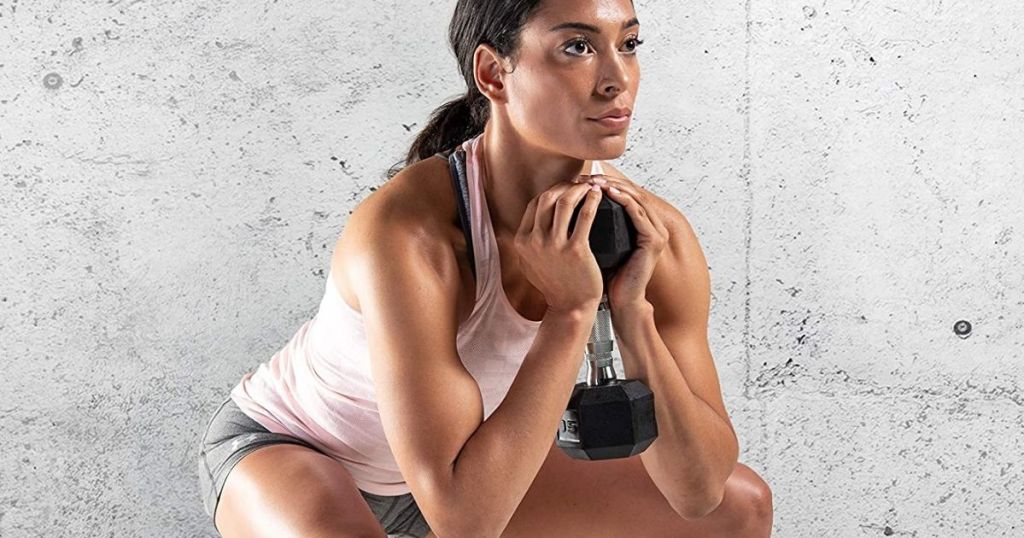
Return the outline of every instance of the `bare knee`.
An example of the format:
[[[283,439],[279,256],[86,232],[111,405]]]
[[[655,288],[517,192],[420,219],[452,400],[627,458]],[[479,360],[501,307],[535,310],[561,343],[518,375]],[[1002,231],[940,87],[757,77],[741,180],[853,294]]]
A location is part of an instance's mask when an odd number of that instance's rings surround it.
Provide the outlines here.
[[[737,463],[737,480],[736,489],[742,500],[741,505],[745,507],[741,519],[743,523],[742,527],[750,532],[749,536],[769,536],[772,528],[773,518],[773,494],[770,487],[759,474],[745,465]]]

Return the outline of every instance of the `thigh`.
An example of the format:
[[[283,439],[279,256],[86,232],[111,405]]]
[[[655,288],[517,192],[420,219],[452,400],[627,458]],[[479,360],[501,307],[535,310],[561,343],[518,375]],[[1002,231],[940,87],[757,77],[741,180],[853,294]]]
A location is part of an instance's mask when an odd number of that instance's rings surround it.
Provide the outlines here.
[[[224,536],[315,536],[322,531],[344,529],[344,536],[386,536],[375,514],[343,465],[319,451],[302,439],[269,431],[243,413],[229,397],[218,408],[208,422],[202,438],[198,461],[200,486],[205,510],[213,519],[215,527]],[[374,507],[387,508],[393,505],[377,502]]]
[[[727,495],[720,507],[707,517],[688,521],[677,514],[650,478],[639,456],[621,459],[586,461],[571,459],[552,443],[549,454],[524,498],[503,533],[502,538],[529,537],[614,537],[621,536],[681,538],[689,537],[734,536],[740,522],[730,521],[729,512],[737,508],[743,501]]]
[[[318,536],[373,537],[386,538],[386,534],[349,473],[340,463],[315,450],[297,444],[272,444],[255,450],[243,457],[227,477],[215,517],[216,526],[224,538],[247,537],[314,537]]]

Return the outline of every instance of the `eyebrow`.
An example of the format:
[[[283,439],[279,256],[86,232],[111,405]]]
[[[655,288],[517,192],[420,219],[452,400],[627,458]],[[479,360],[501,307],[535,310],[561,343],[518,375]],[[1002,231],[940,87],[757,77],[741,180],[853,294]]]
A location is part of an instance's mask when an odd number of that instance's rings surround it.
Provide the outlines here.
[[[567,22],[556,25],[549,30],[552,31],[557,31],[563,29],[576,29],[591,32],[595,34],[600,34],[601,30],[595,26],[580,22]],[[639,25],[638,18],[635,17],[623,23],[621,30],[625,30],[633,26]]]

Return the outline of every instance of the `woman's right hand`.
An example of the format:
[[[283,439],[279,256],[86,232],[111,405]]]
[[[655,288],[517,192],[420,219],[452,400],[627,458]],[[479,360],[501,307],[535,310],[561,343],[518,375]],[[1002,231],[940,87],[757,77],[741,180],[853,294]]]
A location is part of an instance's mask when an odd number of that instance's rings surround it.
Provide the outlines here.
[[[598,205],[603,195],[600,187],[578,179],[574,181],[561,182],[531,200],[526,208],[514,242],[521,266],[528,281],[543,294],[548,306],[547,310],[560,312],[596,310],[604,291],[602,274],[590,247],[589,236]],[[568,229],[571,217],[580,200],[585,199],[577,217],[571,237]]]

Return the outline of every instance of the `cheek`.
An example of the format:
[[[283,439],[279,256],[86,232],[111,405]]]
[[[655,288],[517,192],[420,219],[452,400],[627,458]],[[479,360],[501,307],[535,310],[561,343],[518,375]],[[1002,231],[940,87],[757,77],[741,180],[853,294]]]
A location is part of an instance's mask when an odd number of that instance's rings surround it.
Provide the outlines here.
[[[581,78],[569,76],[553,68],[549,71],[524,73],[512,88],[509,114],[518,131],[531,133],[536,138],[554,139],[563,138],[567,133],[578,131],[586,115],[585,108],[590,101],[589,90],[585,88]]]

